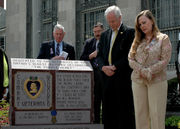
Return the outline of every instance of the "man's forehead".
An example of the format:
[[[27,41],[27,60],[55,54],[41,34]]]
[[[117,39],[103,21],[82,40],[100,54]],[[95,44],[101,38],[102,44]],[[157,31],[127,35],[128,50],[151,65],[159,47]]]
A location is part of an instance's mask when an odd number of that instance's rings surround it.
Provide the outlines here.
[[[101,30],[103,29],[99,26],[95,27],[94,26],[93,31],[99,30]]]
[[[57,29],[56,28],[55,33],[63,33],[63,30],[61,29]]]

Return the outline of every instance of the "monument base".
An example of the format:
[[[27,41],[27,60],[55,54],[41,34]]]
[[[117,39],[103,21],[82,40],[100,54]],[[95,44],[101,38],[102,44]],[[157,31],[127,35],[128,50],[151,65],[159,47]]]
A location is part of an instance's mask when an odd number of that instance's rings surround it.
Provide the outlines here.
[[[2,127],[2,129],[104,129],[103,125],[101,124],[86,124],[84,125],[33,125],[19,126],[10,126]]]

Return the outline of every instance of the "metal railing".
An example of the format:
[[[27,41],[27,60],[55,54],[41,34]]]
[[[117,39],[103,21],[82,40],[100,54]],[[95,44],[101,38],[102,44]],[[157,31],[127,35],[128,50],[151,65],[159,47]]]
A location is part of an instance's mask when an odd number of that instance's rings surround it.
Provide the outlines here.
[[[168,70],[176,70],[175,65],[173,62],[172,64],[168,64],[167,69]]]

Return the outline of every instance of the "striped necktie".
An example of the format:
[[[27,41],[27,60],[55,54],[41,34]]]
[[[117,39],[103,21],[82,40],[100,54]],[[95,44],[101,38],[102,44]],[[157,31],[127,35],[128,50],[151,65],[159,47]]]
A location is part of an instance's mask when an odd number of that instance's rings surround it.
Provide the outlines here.
[[[56,56],[59,56],[60,54],[59,48],[60,44],[61,43],[57,43],[56,50]]]
[[[112,49],[117,35],[118,31],[119,30],[116,30],[115,29],[114,34],[111,44],[110,48],[109,53],[108,59],[109,65],[112,65]]]

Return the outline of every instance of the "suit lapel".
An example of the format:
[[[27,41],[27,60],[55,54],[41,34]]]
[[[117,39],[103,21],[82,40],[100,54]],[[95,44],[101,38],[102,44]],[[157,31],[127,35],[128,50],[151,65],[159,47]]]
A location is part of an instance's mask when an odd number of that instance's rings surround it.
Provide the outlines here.
[[[67,52],[67,46],[65,42],[63,40],[62,43],[63,49],[62,50]]]
[[[124,38],[124,33],[126,30],[126,26],[125,26],[122,24],[118,32],[117,38],[116,39],[114,45],[117,44],[121,45],[120,46],[121,49],[124,42],[124,40],[125,36]]]
[[[107,40],[108,44],[107,42],[107,48],[109,54],[109,52],[111,40],[112,31],[111,28],[108,32],[108,36]]]
[[[93,41],[92,50],[95,51],[96,49],[96,39],[94,37]]]
[[[121,39],[122,39],[122,36],[125,30],[126,30],[124,25],[122,24],[118,32],[118,33],[117,37]]]

